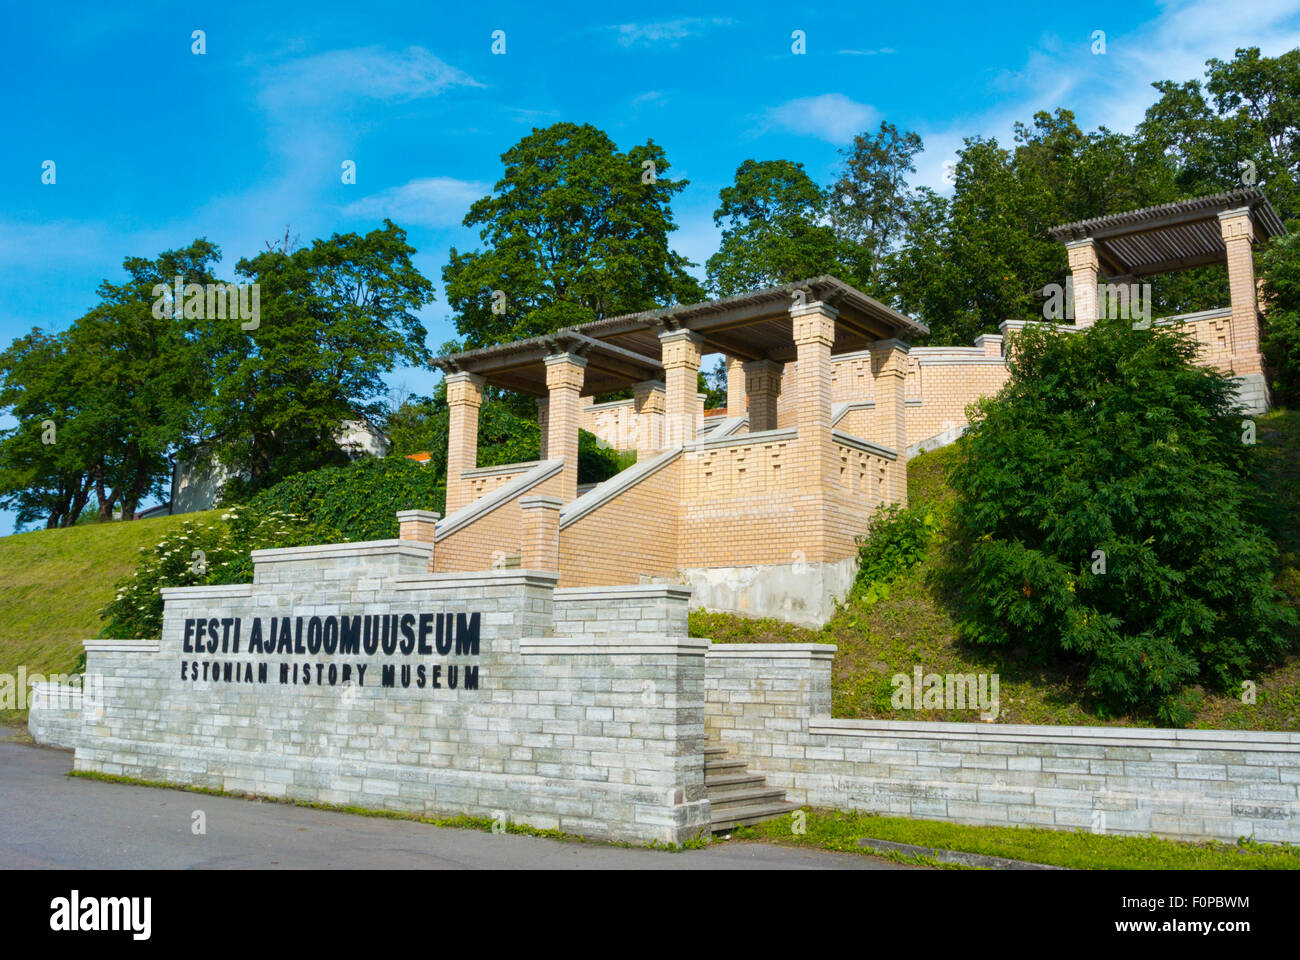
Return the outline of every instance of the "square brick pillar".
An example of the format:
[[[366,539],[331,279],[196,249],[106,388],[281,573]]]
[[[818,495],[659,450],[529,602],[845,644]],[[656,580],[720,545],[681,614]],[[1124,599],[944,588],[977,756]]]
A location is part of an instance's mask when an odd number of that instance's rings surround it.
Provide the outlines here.
[[[796,348],[795,395],[795,422],[798,429],[800,447],[808,458],[810,490],[826,490],[837,475],[838,459],[831,440],[831,385],[832,373],[831,350],[834,339],[836,310],[828,304],[814,300],[791,310]]]
[[[665,370],[665,435],[663,439],[665,448],[671,448],[695,440],[703,417],[703,406],[698,393],[698,374],[701,358],[702,338],[687,329],[663,331],[660,335],[663,366]]]
[[[746,402],[747,398],[743,362],[738,358],[728,356],[726,360],[727,382],[727,417],[736,418],[745,416],[747,409]]]
[[[430,543],[435,542],[436,524],[441,516],[438,512],[423,510],[398,511],[396,515],[399,523],[399,538],[405,540],[412,540]]]
[[[983,350],[985,356],[991,358],[999,358],[1003,356],[1003,343],[1004,339],[1003,335],[998,335],[982,334],[974,339],[974,345]]]
[[[559,571],[559,519],[562,502],[558,497],[541,495],[523,497],[519,501],[522,517],[520,568],[525,569]]]
[[[565,351],[545,358],[547,385],[549,393],[545,447],[547,459],[559,459],[563,461],[558,493],[564,502],[575,499],[577,492],[579,429],[581,421],[581,395],[585,374],[586,358]]]
[[[483,378],[468,372],[455,372],[447,375],[446,381],[449,410],[449,444],[448,448],[445,509],[448,515],[466,505],[472,500],[470,483],[462,479],[461,474],[476,467],[479,411],[482,403]]]
[[[1231,311],[1231,373],[1236,376],[1262,374],[1257,293],[1252,252],[1255,236],[1250,211],[1244,208],[1219,213],[1220,228],[1226,249]]]
[[[905,390],[909,345],[899,340],[892,338],[875,342],[871,347],[871,362],[874,384],[875,436],[867,439],[896,451],[899,457],[887,471],[887,501],[907,505],[906,466],[904,452],[907,442],[905,422]]]
[[[1066,244],[1069,265],[1072,273],[1074,320],[1075,326],[1091,326],[1098,319],[1098,306],[1097,289],[1099,264],[1093,239],[1087,239],[1075,241]]]
[[[642,381],[633,385],[636,436],[635,434],[635,448],[639,454],[662,450],[665,446],[663,438],[664,431],[663,422],[665,411],[665,384],[661,381]]]
[[[748,399],[749,432],[756,432],[776,429],[778,399],[781,391],[782,365],[771,360],[764,359],[745,363],[743,367],[745,386]]]

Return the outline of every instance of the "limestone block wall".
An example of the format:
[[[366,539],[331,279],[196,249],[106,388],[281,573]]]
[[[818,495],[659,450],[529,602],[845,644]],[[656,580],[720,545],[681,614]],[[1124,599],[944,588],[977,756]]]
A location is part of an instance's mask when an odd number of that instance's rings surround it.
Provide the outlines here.
[[[669,636],[686,637],[688,633],[688,613],[691,591],[688,587],[662,584],[632,584],[613,586],[565,588],[556,589],[554,597],[555,633],[561,636]]]
[[[168,589],[161,640],[87,642],[87,672],[102,678],[101,695],[84,709],[75,769],[273,797],[437,815],[507,816],[510,821],[593,836],[677,842],[697,834],[710,821],[703,781],[703,642],[678,636],[556,638],[553,627],[555,574],[515,569],[440,576],[417,571],[422,544],[352,544],[302,551],[258,551],[255,585]],[[330,647],[330,624],[367,618],[363,636],[389,616],[400,617],[404,631],[374,645]],[[250,651],[252,623],[282,618],[295,630],[294,646],[271,652]],[[195,621],[209,619],[223,640],[194,649]],[[235,650],[226,626],[239,618],[242,646]]]
[[[81,688],[73,685],[47,682],[32,684],[29,703],[28,722],[29,733],[37,743],[68,749],[74,749],[80,737],[83,705],[83,692]]]
[[[705,659],[705,725],[711,740],[731,747],[797,803],[973,824],[1020,825],[1163,836],[1174,839],[1235,841],[1241,835],[1274,842],[1300,842],[1300,733],[1047,726],[876,720],[830,720],[830,662],[835,647],[820,645],[714,645]]]

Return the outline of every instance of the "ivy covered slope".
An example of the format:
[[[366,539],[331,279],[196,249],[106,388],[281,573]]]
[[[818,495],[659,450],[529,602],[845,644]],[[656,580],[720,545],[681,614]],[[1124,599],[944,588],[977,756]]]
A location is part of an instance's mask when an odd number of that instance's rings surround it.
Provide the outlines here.
[[[999,673],[1000,679],[999,723],[1163,726],[1153,710],[1107,711],[1088,687],[1087,664],[1036,657],[1028,642],[990,647],[960,640],[958,589],[938,574],[961,558],[950,524],[956,493],[947,476],[963,456],[966,441],[913,459],[908,468],[910,510],[902,522],[894,524],[863,564],[876,570],[875,577],[860,579],[854,594],[823,631],[812,631],[777,622],[698,612],[691,615],[692,633],[722,642],[819,642],[839,645],[833,664],[833,713],[836,717],[974,721],[977,711],[931,710],[899,712],[891,708],[892,676],[910,673],[919,664],[926,673]],[[1278,549],[1272,570],[1287,607],[1300,609],[1300,412],[1277,410],[1257,419],[1256,472],[1263,495],[1263,521]],[[1189,710],[1184,722],[1190,727],[1300,731],[1300,658],[1293,647],[1254,672],[1257,702],[1246,705],[1235,692],[1192,683],[1179,698]]]

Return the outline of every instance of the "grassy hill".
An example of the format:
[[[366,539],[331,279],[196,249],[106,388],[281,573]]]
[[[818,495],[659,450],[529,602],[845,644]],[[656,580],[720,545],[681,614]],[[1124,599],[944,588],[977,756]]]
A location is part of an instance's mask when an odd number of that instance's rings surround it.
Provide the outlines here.
[[[81,652],[81,641],[97,636],[102,628],[98,613],[112,598],[117,580],[133,571],[140,548],[153,546],[164,534],[184,521],[208,514],[192,514],[126,522],[84,524],[72,528],[36,531],[0,538],[0,673],[15,673],[20,664],[30,673],[70,673]],[[26,711],[0,710],[0,723],[24,719]]]
[[[1085,690],[1082,672],[1031,665],[1024,650],[977,648],[957,642],[955,625],[940,590],[930,582],[930,572],[949,547],[941,534],[931,544],[926,559],[892,587],[888,596],[868,609],[854,602],[842,609],[822,631],[810,631],[771,620],[755,620],[698,612],[691,617],[692,634],[724,642],[825,642],[839,645],[833,664],[833,715],[837,717],[969,721],[977,718],[974,711],[895,711],[890,707],[891,677],[921,665],[926,673],[996,673],[1000,675],[999,722],[1089,725],[1153,725],[1149,717],[1099,717]],[[1293,603],[1300,606],[1300,412],[1275,411],[1257,420],[1260,449],[1265,464],[1262,482],[1270,497],[1270,521],[1281,552],[1279,581]],[[1246,706],[1237,698],[1194,689],[1189,696],[1197,727],[1300,731],[1300,657],[1293,653],[1284,663],[1256,677],[1257,703]],[[954,494],[944,481],[944,470],[960,449],[954,446],[918,456],[909,463],[909,499],[914,504],[950,504]]]

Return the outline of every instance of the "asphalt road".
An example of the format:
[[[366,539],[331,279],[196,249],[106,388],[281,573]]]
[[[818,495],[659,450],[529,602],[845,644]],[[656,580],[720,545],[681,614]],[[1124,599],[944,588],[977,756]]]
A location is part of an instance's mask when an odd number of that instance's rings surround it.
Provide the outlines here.
[[[720,842],[704,850],[676,853],[436,827],[425,824],[320,811],[304,807],[70,778],[72,754],[14,741],[14,728],[0,728],[0,869],[669,869],[914,869],[871,857],[754,843]],[[206,835],[194,835],[190,827],[196,809],[206,816]]]

